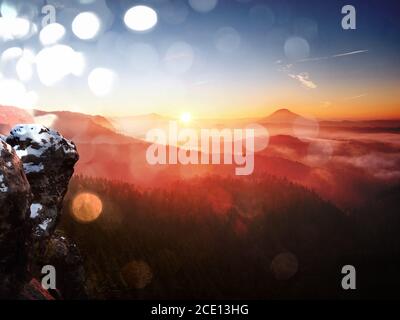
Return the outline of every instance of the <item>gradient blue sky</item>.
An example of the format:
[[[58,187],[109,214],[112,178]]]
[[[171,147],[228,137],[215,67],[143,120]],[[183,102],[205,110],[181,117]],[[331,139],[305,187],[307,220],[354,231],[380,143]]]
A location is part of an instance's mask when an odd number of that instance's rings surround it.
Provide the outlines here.
[[[288,108],[296,112],[326,118],[373,118],[400,117],[399,97],[400,61],[400,29],[398,1],[356,0],[347,1],[285,0],[219,0],[215,9],[206,13],[195,12],[186,1],[155,0],[141,1],[114,0],[105,2],[98,0],[91,4],[82,4],[77,1],[30,1],[40,8],[44,3],[56,4],[58,21],[68,30],[63,42],[86,56],[85,73],[80,77],[70,76],[55,86],[45,88],[35,76],[25,85],[39,94],[37,107],[48,110],[67,109],[93,114],[128,115],[151,113],[176,115],[190,111],[194,117],[248,117],[265,115],[279,108]],[[82,41],[75,37],[71,29],[72,20],[76,14],[85,11],[96,11],[104,24],[110,16],[108,27],[93,41]],[[136,33],[126,28],[122,18],[128,9],[137,4],[150,5],[158,14],[158,24],[147,33]],[[117,86],[108,97],[97,97],[88,89],[87,80],[88,73],[97,66],[112,69],[118,76]],[[194,52],[193,62],[185,73],[174,74],[168,66],[167,51],[177,42],[188,44]],[[341,26],[341,7],[347,4],[353,4],[357,11],[357,29],[344,31]],[[14,46],[30,48],[37,52],[41,50],[37,35],[29,39],[0,43],[1,51]],[[284,50],[293,37],[302,39],[301,44],[308,43],[309,55],[302,55],[302,47],[292,43],[292,57]],[[231,38],[221,38],[225,31],[234,29],[241,42]],[[140,56],[137,51],[138,45],[152,50],[150,55]],[[177,65],[188,63],[184,52],[174,60]],[[175,12],[182,23],[170,23]],[[165,9],[172,3],[175,7],[167,17]]]

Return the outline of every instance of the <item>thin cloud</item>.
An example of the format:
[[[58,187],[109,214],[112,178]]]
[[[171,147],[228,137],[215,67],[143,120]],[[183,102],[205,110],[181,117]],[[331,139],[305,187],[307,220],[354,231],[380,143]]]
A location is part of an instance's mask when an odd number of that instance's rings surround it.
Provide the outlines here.
[[[322,101],[321,104],[323,108],[328,108],[332,106],[334,104],[330,101]]]
[[[206,79],[204,80],[200,80],[192,83],[191,86],[195,87],[204,86],[217,81],[215,80],[217,79]]]
[[[310,78],[308,73],[305,72],[298,74],[289,73],[293,66],[299,63],[317,61],[325,60],[334,59],[346,56],[361,54],[369,52],[369,50],[357,50],[355,51],[346,52],[328,56],[303,59],[290,64],[284,64],[284,60],[277,60],[275,63],[279,66],[278,69],[279,70],[286,73],[289,77],[298,81],[305,87],[309,89],[317,89],[317,84],[313,82]],[[365,95],[361,95],[356,97],[352,97],[352,99],[360,98]]]
[[[355,55],[356,54],[366,53],[370,50],[355,50],[357,51],[353,51],[335,54],[331,56],[322,57],[318,57],[312,58],[302,59],[295,62],[297,63],[308,62],[326,60],[338,58]]]
[[[358,50],[356,51],[355,51],[339,54],[331,56],[334,58],[337,57],[340,57],[352,55],[364,53],[368,52],[368,50]]]
[[[317,88],[317,84],[312,81],[308,72],[303,72],[298,74],[294,74],[291,70],[293,66],[293,64],[289,64],[285,65],[280,65],[279,69],[280,71],[285,73],[291,78],[296,80],[304,87],[308,89],[315,89]]]
[[[318,61],[331,59],[343,57],[347,56],[360,54],[369,52],[369,50],[356,50],[358,51],[354,51],[337,54],[329,56],[321,57],[310,58],[299,60],[298,59],[297,63],[306,62]]]
[[[365,92],[364,94],[360,94],[355,96],[348,97],[344,100],[352,100],[361,98],[367,96],[367,95]]]
[[[309,58],[296,61],[296,63],[309,62],[318,61],[331,59],[334,56],[328,56],[326,57],[321,57]]]
[[[317,87],[317,86],[310,78],[308,73],[304,72],[297,75],[291,74],[289,74],[289,77],[298,81],[305,87],[309,89],[316,89]]]

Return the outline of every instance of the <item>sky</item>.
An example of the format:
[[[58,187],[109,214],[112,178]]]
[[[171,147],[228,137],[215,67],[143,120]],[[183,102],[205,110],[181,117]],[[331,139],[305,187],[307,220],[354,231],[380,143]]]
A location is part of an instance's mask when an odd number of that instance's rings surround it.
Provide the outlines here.
[[[286,108],[303,115],[333,119],[357,119],[400,118],[399,94],[400,70],[400,23],[397,18],[400,8],[396,1],[358,0],[345,1],[245,0],[157,0],[139,1],[117,0],[53,0],[11,1],[1,0],[0,37],[1,67],[0,72],[0,104],[51,110],[66,110],[110,116],[123,116],[153,113],[169,116],[178,116],[185,112],[191,113],[193,118],[237,118],[265,116],[280,108]],[[342,6],[352,4],[356,10],[356,30],[342,29]],[[54,7],[56,27],[44,25],[50,11],[41,11],[47,5]],[[142,6],[142,11],[133,9]]]

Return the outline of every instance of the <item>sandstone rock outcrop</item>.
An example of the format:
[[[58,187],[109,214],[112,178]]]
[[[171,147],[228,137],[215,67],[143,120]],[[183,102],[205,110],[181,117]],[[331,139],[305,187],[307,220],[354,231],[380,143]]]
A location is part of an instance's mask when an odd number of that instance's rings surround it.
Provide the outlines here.
[[[68,183],[74,172],[74,166],[79,157],[76,147],[73,143],[64,138],[57,132],[41,125],[33,124],[31,125],[19,125],[12,129],[8,137],[0,137],[0,289],[0,298],[16,298],[29,299],[33,297],[40,299],[48,299],[51,295],[40,292],[38,284],[42,265],[53,264],[58,272],[61,295],[65,298],[85,298],[83,263],[77,246],[69,239],[55,231],[60,218],[63,200],[68,188]]]
[[[37,124],[30,125],[19,125],[12,129],[6,141],[13,147],[23,163],[24,170],[31,187],[33,195],[33,199],[30,210],[30,217],[33,221],[34,235],[37,238],[49,237],[54,231],[59,220],[63,199],[67,191],[69,181],[72,176],[75,164],[79,158],[77,150],[75,145],[61,136],[58,132]]]

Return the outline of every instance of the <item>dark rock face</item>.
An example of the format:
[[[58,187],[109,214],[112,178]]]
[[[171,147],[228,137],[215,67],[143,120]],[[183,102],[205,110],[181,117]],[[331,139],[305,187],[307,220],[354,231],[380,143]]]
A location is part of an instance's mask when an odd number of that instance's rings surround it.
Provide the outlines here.
[[[85,299],[87,298],[84,286],[85,278],[85,274],[83,266],[83,261],[79,249],[75,243],[68,238],[61,231],[56,231],[47,242],[46,250],[43,255],[39,257],[40,261],[36,264],[40,266],[47,265],[51,265],[55,267],[57,271],[57,288],[62,294],[63,298],[68,299]]]
[[[23,163],[24,170],[31,187],[34,196],[31,207],[30,217],[33,222],[34,236],[39,239],[50,236],[54,231],[59,219],[59,215],[61,211],[63,199],[67,191],[69,181],[73,174],[75,164],[79,158],[76,147],[73,143],[65,139],[57,132],[40,125],[34,124],[30,125],[18,125],[11,132],[6,141],[13,147]]]
[[[28,211],[31,199],[31,189],[23,170],[22,164],[12,147],[0,139],[0,297],[8,298],[17,292],[24,281],[26,275],[27,259],[26,242],[29,237],[29,229],[27,229]]]
[[[0,137],[0,290],[0,298],[45,299],[62,296],[64,298],[85,298],[83,262],[77,247],[72,241],[55,230],[61,214],[63,199],[67,191],[69,181],[73,174],[75,164],[78,160],[79,156],[75,145],[64,138],[57,132],[40,125],[18,125],[13,129],[8,137]],[[57,290],[51,293],[43,289],[40,284],[41,270],[44,265],[51,265],[56,268],[57,276]]]

